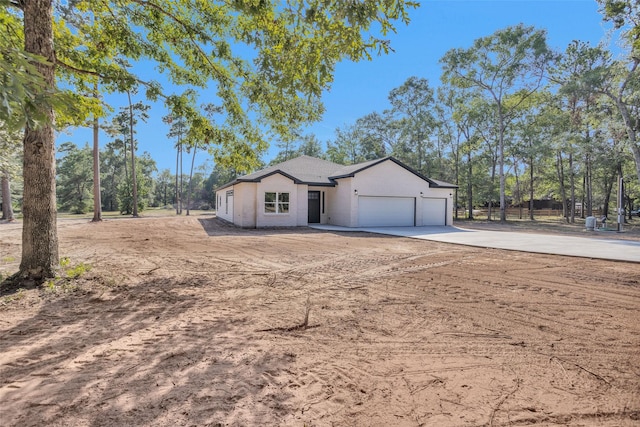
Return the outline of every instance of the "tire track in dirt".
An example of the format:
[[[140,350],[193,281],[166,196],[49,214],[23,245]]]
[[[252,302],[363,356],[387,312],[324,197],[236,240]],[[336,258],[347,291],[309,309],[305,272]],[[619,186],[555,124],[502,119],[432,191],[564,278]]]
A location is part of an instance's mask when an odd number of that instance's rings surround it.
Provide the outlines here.
[[[0,354],[19,354],[12,364],[0,364],[0,394],[10,416],[8,425],[241,425],[423,425],[456,426],[550,424],[579,425],[597,422],[604,426],[631,425],[637,420],[640,374],[638,317],[633,308],[640,306],[639,266],[603,261],[577,263],[574,259],[466,247],[364,234],[336,234],[305,230],[239,230],[205,218],[174,218],[109,221],[98,226],[70,223],[62,228],[61,243],[72,260],[95,263],[93,279],[74,293],[49,297],[30,294],[2,312],[12,314],[0,326]],[[311,305],[308,329],[285,330],[302,321],[308,297]]]

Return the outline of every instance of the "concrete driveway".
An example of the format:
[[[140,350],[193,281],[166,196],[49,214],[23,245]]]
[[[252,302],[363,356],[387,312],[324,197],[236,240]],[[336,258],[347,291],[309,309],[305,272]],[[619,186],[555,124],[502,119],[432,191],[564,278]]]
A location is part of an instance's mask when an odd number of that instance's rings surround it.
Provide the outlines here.
[[[498,231],[476,230],[466,229],[450,226],[398,227],[375,227],[353,228],[328,225],[314,225],[310,228],[328,231],[353,231],[367,232],[426,240],[480,247],[522,251],[536,253],[636,262],[640,263],[640,242],[616,239],[613,233],[610,239],[595,238],[572,236]]]

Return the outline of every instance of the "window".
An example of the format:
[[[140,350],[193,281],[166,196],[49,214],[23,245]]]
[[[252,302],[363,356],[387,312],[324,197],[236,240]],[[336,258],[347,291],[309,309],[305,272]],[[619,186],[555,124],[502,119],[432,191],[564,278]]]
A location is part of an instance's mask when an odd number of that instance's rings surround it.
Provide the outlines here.
[[[265,192],[265,205],[264,212],[268,214],[278,214],[289,213],[289,193],[271,192]]]

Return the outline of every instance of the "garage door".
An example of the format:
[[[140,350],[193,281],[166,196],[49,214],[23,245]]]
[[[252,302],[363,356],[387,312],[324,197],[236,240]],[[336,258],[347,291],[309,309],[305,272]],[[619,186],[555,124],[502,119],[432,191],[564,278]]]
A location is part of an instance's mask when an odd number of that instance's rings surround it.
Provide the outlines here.
[[[358,201],[359,223],[359,227],[376,226],[414,226],[415,198],[391,197],[379,197],[361,196]]]
[[[422,220],[423,225],[446,225],[446,218],[447,200],[443,198],[424,198],[422,201]]]

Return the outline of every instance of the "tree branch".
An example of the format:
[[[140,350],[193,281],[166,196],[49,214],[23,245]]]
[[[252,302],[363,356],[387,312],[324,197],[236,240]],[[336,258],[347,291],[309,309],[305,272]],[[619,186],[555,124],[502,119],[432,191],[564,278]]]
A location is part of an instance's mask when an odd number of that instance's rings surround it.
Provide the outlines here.
[[[185,29],[192,44],[204,60],[206,61],[217,76],[219,80],[227,83],[231,80],[221,72],[218,67],[211,61],[206,53],[202,50],[201,46],[197,43],[192,34],[194,31],[192,26],[161,6],[150,1],[142,0],[131,0],[142,7],[149,7],[159,12],[180,25]]]

